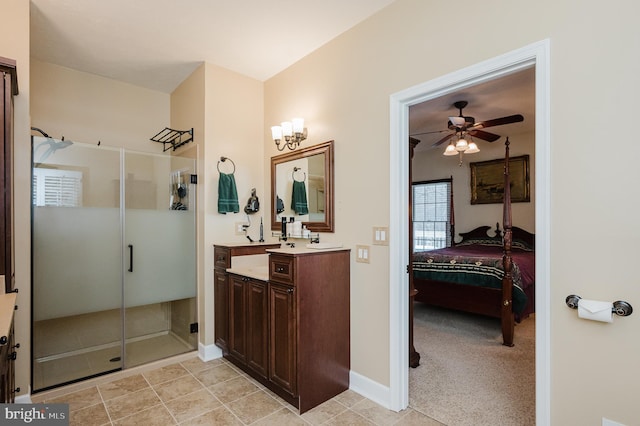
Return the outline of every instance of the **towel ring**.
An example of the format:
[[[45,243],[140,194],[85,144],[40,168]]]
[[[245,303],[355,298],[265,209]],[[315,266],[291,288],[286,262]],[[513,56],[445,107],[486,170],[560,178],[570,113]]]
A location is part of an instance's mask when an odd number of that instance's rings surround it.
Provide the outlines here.
[[[296,181],[295,176],[294,177],[295,172],[299,171],[303,170],[302,169],[298,167],[294,167],[292,174],[292,177],[293,181]],[[302,181],[300,182],[305,182],[306,180],[306,172],[302,172],[304,173],[304,177]]]
[[[233,170],[231,173],[232,175],[235,171],[235,164],[231,159],[227,157],[221,156],[220,159],[217,164],[217,169],[219,173],[222,173],[219,168],[220,162],[224,162],[227,160],[229,160],[233,166]]]

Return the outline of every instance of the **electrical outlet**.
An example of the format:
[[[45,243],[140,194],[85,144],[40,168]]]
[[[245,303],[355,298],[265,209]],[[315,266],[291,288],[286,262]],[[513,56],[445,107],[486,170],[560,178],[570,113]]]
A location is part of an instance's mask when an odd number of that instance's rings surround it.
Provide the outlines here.
[[[370,247],[366,245],[357,245],[356,248],[356,262],[363,263],[370,263]]]
[[[236,222],[235,225],[235,234],[238,235],[244,235],[245,233],[246,228],[245,227],[245,223],[241,222]]]
[[[374,227],[373,230],[373,244],[378,245],[388,245],[388,236],[389,234],[388,227]]]

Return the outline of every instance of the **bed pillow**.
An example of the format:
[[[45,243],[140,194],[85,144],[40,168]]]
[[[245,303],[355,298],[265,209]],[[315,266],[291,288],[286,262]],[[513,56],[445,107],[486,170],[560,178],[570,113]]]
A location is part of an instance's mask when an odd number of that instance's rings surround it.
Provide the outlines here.
[[[455,244],[457,246],[480,245],[485,246],[502,247],[503,243],[502,239],[497,239],[487,237],[489,238],[473,238],[467,239]],[[512,242],[512,249],[519,249],[525,251],[534,251],[534,247],[533,247],[525,241],[517,239],[513,239]]]
[[[516,239],[515,238],[512,242],[512,248],[515,248],[520,249],[524,251],[534,251],[535,249],[527,242],[522,240]]]
[[[488,238],[472,238],[466,239],[459,243],[454,244],[457,246],[473,245],[494,246],[500,247],[503,246],[502,240],[500,239],[491,238],[487,237]]]

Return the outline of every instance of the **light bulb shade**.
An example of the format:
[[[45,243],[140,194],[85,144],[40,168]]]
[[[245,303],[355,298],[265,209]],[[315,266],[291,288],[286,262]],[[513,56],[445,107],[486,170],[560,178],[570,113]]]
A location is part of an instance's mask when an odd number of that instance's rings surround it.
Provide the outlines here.
[[[304,127],[304,119],[302,118],[295,118],[293,119],[292,120],[292,124],[293,132],[296,133],[303,133]]]
[[[272,126],[271,129],[273,141],[282,139],[282,130],[281,126]]]
[[[443,155],[448,156],[458,155],[458,151],[457,153],[455,146],[453,144],[449,144],[445,150],[445,151],[443,154]]]
[[[476,153],[481,151],[479,149],[475,142],[472,142],[468,144],[468,146],[467,150],[464,151],[465,154],[471,154]]]
[[[292,136],[293,132],[293,126],[291,122],[282,122],[281,124],[283,136],[288,137]]]
[[[456,142],[455,148],[457,151],[462,152],[466,151],[468,148],[468,143],[465,139],[461,138]]]

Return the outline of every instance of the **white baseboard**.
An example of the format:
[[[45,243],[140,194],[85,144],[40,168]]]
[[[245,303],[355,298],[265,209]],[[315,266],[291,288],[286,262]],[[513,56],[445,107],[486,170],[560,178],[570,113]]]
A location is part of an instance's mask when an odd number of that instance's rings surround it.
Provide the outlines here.
[[[198,354],[201,360],[206,362],[215,359],[223,357],[222,351],[219,347],[214,344],[204,346],[202,343],[198,343]]]
[[[352,370],[350,372],[350,389],[359,394],[367,398],[388,409],[391,409],[390,398],[390,388],[357,373]]]
[[[15,403],[20,404],[31,404],[32,402],[30,392],[27,394],[15,396]]]

